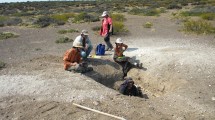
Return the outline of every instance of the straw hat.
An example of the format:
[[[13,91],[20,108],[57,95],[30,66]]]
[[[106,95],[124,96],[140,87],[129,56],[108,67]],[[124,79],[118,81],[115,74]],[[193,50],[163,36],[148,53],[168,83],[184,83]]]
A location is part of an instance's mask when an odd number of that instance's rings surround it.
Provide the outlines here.
[[[79,42],[73,42],[73,47],[83,48],[82,44]]]

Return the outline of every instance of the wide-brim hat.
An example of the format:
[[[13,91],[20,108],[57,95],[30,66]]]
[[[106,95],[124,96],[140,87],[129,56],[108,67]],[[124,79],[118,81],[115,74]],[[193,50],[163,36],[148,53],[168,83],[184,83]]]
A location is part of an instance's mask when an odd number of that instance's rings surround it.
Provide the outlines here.
[[[82,44],[79,42],[73,42],[73,47],[82,48],[83,48]]]
[[[121,38],[117,38],[115,43],[123,43],[123,42]]]
[[[82,30],[81,34],[85,35],[89,35],[88,31],[86,30]]]
[[[106,11],[105,10],[101,16],[103,17],[109,14],[108,13],[107,11]]]

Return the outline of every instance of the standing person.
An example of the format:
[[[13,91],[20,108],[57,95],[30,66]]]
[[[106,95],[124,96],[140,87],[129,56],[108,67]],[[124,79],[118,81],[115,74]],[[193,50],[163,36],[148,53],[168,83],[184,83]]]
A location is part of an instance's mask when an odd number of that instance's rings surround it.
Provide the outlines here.
[[[124,51],[129,47],[125,44],[124,44],[121,38],[117,38],[116,43],[115,41],[116,47],[114,49],[114,58],[113,56],[114,61],[118,63],[122,66],[123,70],[123,78],[127,76],[127,72],[134,66],[141,68],[142,66],[142,62],[140,65],[135,62],[133,63],[131,58],[129,57],[125,57],[127,56],[123,55]]]
[[[73,71],[77,72],[82,73],[88,72],[93,70],[93,68],[92,67],[88,67],[87,63],[82,62],[81,59],[81,53],[80,55],[81,50],[83,47],[81,43],[79,42],[73,42],[73,47],[71,49],[67,50],[65,54],[64,55],[63,59],[64,63],[64,69],[68,71]]]
[[[82,60],[87,60],[87,58],[92,50],[93,48],[92,44],[88,36],[89,36],[88,31],[86,30],[82,30],[81,34],[75,38],[74,42],[76,43],[77,42],[81,43],[83,47],[81,53],[81,57],[84,59]]]
[[[101,16],[103,17],[102,21],[102,25],[100,31],[100,35],[104,37],[104,40],[107,46],[106,51],[110,50],[110,52],[113,48],[113,47],[110,41],[110,33],[114,32],[113,31],[112,19],[110,18],[107,11],[106,12],[105,10]]]

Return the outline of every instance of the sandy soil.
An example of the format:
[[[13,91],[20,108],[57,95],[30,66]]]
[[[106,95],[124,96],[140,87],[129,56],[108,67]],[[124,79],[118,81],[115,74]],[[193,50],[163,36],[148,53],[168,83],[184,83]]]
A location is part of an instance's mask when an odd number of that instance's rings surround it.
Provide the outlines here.
[[[109,117],[75,107],[72,103],[76,103],[105,112],[122,117],[129,120],[141,120],[145,119],[150,120],[160,119],[183,120],[197,119],[198,120],[211,120],[215,119],[215,74],[215,41],[214,36],[206,35],[201,36],[193,35],[187,35],[178,31],[180,27],[167,13],[157,17],[150,17],[127,15],[126,27],[129,29],[129,33],[111,37],[112,43],[120,36],[129,47],[125,54],[143,63],[145,70],[133,69],[129,72],[128,76],[132,77],[137,85],[141,87],[143,92],[148,96],[148,99],[144,98],[124,96],[117,91],[113,89],[116,84],[120,80],[122,74],[120,66],[112,61],[112,52],[108,52],[100,59],[94,59],[90,58],[90,63],[94,69],[92,73],[81,74],[64,71],[63,68],[62,57],[65,51],[71,47],[73,43],[60,44],[56,44],[55,40],[61,36],[56,31],[63,29],[76,28],[80,31],[85,28],[91,33],[90,37],[94,45],[103,42],[103,39],[92,31],[91,28],[100,24],[100,22],[79,24],[69,24],[62,26],[45,28],[41,29],[18,27],[4,27],[0,28],[0,33],[5,31],[18,33],[20,37],[0,41],[0,60],[7,63],[7,67],[0,71],[0,119],[4,120],[15,119],[22,120],[37,119],[52,119],[56,120],[63,119],[86,120],[107,120],[114,119]],[[153,22],[153,27],[148,29],[141,26],[148,21]],[[74,39],[79,33],[66,34]]]

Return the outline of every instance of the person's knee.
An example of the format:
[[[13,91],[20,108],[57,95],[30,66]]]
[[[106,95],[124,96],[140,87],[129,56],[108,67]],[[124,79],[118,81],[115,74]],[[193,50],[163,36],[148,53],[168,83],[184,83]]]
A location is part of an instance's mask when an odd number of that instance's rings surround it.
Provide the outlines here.
[[[84,58],[88,55],[87,54],[85,51],[81,51],[81,57]]]

